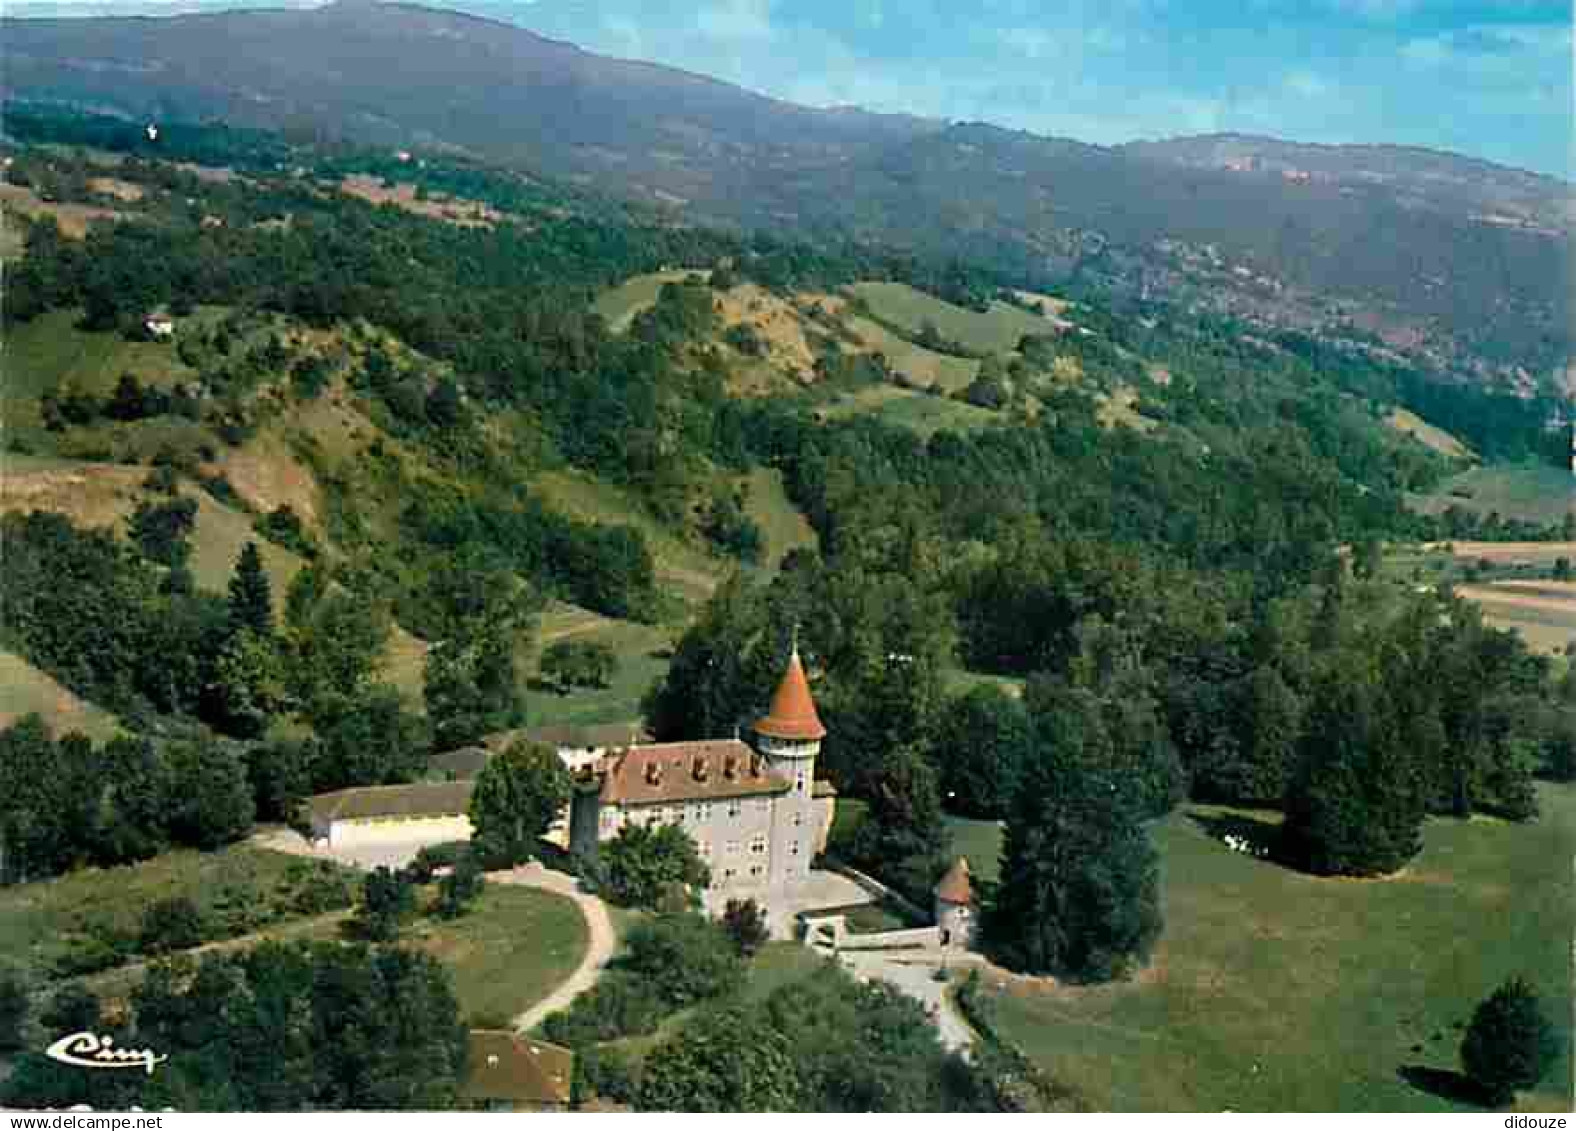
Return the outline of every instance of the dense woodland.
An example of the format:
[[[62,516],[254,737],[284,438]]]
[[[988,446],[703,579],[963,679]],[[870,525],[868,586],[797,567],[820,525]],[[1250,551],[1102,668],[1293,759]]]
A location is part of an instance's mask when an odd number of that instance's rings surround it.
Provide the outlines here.
[[[569,518],[522,486],[536,470],[573,468],[628,489],[656,521],[751,564],[760,542],[715,476],[776,467],[821,544],[790,555],[775,573],[742,568],[694,615],[644,709],[658,739],[717,737],[758,716],[796,630],[829,731],[823,764],[844,797],[867,804],[865,822],[830,849],[923,900],[949,859],[944,811],[1008,821],[1001,892],[986,890],[986,945],[1009,966],[1091,981],[1123,976],[1144,960],[1162,928],[1149,823],[1188,798],[1285,809],[1280,859],[1318,874],[1368,875],[1396,870],[1418,851],[1429,815],[1534,817],[1533,776],[1576,774],[1576,689],[1449,591],[1417,593],[1374,576],[1381,541],[1472,534],[1546,536],[1534,527],[1418,516],[1403,504],[1455,466],[1377,425],[1391,405],[1413,406],[1489,455],[1520,459],[1543,449],[1546,405],[1455,386],[1398,363],[1157,309],[1129,318],[1086,309],[1087,336],[1030,338],[989,376],[1002,390],[995,424],[925,437],[869,417],[823,420],[811,393],[731,397],[710,285],[671,286],[620,335],[589,309],[599,287],[664,266],[715,267],[781,293],[889,278],[975,305],[1013,280],[965,265],[681,228],[611,211],[553,211],[573,199],[477,169],[433,165],[428,177],[514,213],[494,228],[460,228],[345,198],[322,183],[371,159],[234,131],[170,131],[163,156],[234,163],[248,178],[213,184],[154,159],[105,125],[31,117],[12,136],[125,149],[117,177],[161,190],[138,216],[70,241],[48,220],[29,224],[25,257],[8,275],[3,315],[11,325],[70,308],[91,328],[136,334],[146,311],[219,306],[326,330],[354,327],[356,347],[328,357],[262,339],[221,350],[217,331],[190,346],[202,389],[152,393],[133,380],[102,401],[60,389],[44,407],[50,431],[183,414],[239,444],[266,414],[309,403],[337,379],[435,473],[390,454],[323,482],[332,506],[321,546],[288,514],[258,515],[259,533],[312,559],[285,594],[272,594],[253,546],[239,558],[226,597],[196,591],[189,576],[190,488],[218,491],[178,452],[148,468],[150,492],[124,538],[49,514],[7,515],[0,531],[0,640],[139,732],[99,749],[27,721],[0,736],[0,880],[17,881],[236,839],[258,818],[287,820],[310,792],[418,778],[428,755],[523,722],[514,654],[549,596],[617,618],[679,623],[639,530]],[[715,1110],[808,1104],[830,1111],[924,1102],[974,1109],[981,1084],[932,1048],[888,1049],[898,1101],[851,1090],[829,1056],[800,1064],[826,1020],[778,997],[748,1018],[760,1072],[716,1074]],[[664,1068],[627,1087],[643,1107],[670,1103],[670,1071],[704,1074],[744,1023],[719,1005],[671,1036]],[[190,988],[138,1003],[137,1018],[175,1017],[222,981],[267,979],[270,995],[321,960],[304,951],[211,961]],[[377,662],[396,624],[429,640],[423,714],[378,680]],[[1102,425],[1095,392],[1132,384],[1157,435]],[[66,158],[22,150],[19,175],[58,194],[88,192]],[[863,991],[837,1003],[851,1029],[882,1027],[908,1004]],[[394,1107],[440,1095],[342,1097],[330,1066],[312,1094]],[[198,1047],[196,1022],[148,1021],[166,1047]],[[371,523],[354,503],[377,492],[401,500],[394,523]],[[1022,694],[956,684],[958,668],[1024,681]],[[216,1096],[197,1078],[179,1083],[202,1101],[266,1104],[258,1095]],[[834,382],[881,380],[845,370],[828,344],[824,370]],[[427,974],[357,967],[356,979]]]

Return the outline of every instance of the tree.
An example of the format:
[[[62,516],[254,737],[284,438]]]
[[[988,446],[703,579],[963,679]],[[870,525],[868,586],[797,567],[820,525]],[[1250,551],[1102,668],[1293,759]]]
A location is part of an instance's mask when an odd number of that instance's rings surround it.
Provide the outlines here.
[[[575,687],[599,688],[607,686],[617,668],[617,655],[609,645],[595,642],[560,641],[551,645],[543,652],[539,667],[542,678],[557,684],[563,694]]]
[[[732,939],[739,952],[746,957],[753,956],[770,938],[765,912],[754,899],[739,900],[731,899],[726,904],[722,921],[724,928]]]
[[[442,918],[452,920],[463,916],[469,911],[483,892],[486,882],[481,863],[474,852],[464,852],[439,881],[439,897],[435,912]]]
[[[1424,805],[1414,752],[1418,744],[1386,724],[1387,702],[1373,676],[1362,671],[1355,656],[1348,665],[1336,665],[1314,690],[1298,752],[1299,766],[1288,791],[1282,842],[1289,857],[1308,870],[1321,875],[1378,875],[1398,870],[1420,850]]]
[[[941,806],[936,773],[928,761],[910,746],[888,751],[872,778],[868,810],[854,837],[851,852],[856,862],[869,869],[913,899],[928,902],[930,889],[946,867],[951,840]]]
[[[271,638],[275,626],[272,602],[271,583],[264,569],[257,544],[249,540],[243,548],[229,584],[230,623],[233,632],[249,631],[264,639]]]
[[[684,1008],[710,998],[726,996],[743,983],[744,962],[727,929],[701,915],[689,912],[661,915],[633,926],[626,941],[627,953],[621,967],[654,985],[664,1001],[674,1008]]]
[[[391,942],[397,938],[402,921],[413,913],[415,906],[414,888],[404,875],[385,866],[380,866],[364,876],[361,902],[352,923],[353,933],[365,940],[375,942]]]
[[[1031,722],[1021,700],[992,685],[981,685],[955,700],[945,716],[938,745],[938,759],[942,768],[942,788],[948,809],[966,816],[991,819],[1003,817],[1012,799],[1020,772],[1033,750]]]
[[[215,726],[238,738],[256,738],[266,731],[272,717],[285,703],[287,692],[284,664],[275,640],[250,628],[240,628],[230,635],[216,661],[210,690],[208,716]]]
[[[1274,666],[1266,663],[1254,669],[1237,688],[1237,725],[1234,732],[1237,757],[1233,764],[1212,774],[1207,787],[1211,794],[1233,802],[1279,805],[1284,799],[1296,762],[1296,751],[1303,724],[1303,703]]]
[[[183,896],[175,896],[158,901],[148,906],[141,918],[139,930],[139,946],[147,953],[158,954],[187,949],[200,945],[204,940],[206,928],[202,914],[191,899]]]
[[[292,823],[297,819],[299,805],[312,791],[312,763],[321,758],[322,744],[315,739],[303,740],[283,738],[272,742],[257,743],[248,747],[245,753],[247,777],[256,803],[258,820]]]
[[[232,744],[200,740],[171,744],[167,753],[174,807],[169,816],[169,826],[175,841],[209,851],[240,839],[249,833],[255,816],[255,806],[243,757]]]
[[[153,1078],[139,1085],[139,1104],[207,1111],[392,1110],[441,1110],[453,1107],[464,1073],[466,1034],[446,972],[432,956],[408,950],[327,943],[265,943],[245,951],[206,955],[200,963],[156,964],[131,995],[133,1035],[121,1043],[156,1048],[170,1057]]]
[[[56,991],[39,1017],[39,1023],[50,1038],[77,1032],[96,1032],[102,1017],[102,1005],[98,996],[81,983],[71,982]]]
[[[189,562],[191,551],[189,536],[194,528],[197,509],[196,501],[186,498],[178,498],[158,504],[139,503],[128,522],[128,530],[132,540],[146,559],[174,570],[184,569]]]
[[[782,1112],[799,1110],[801,1086],[786,1039],[766,1025],[756,1012],[738,1007],[705,1012],[687,1022],[677,1035],[659,1047],[647,1060],[638,1095],[637,1107],[643,1111],[700,1112]]]
[[[20,975],[12,971],[0,972],[0,1050],[11,1051],[25,1047],[25,1028],[30,1009],[28,993]]]
[[[1476,1008],[1459,1051],[1465,1074],[1482,1087],[1495,1105],[1509,1102],[1515,1090],[1534,1087],[1554,1065],[1559,1047],[1552,1024],[1542,1013],[1538,995],[1525,980],[1512,977]]]
[[[1096,714],[1058,713],[1036,719],[1041,751],[1025,775],[1007,818],[999,887],[981,922],[986,948],[1013,969],[1083,981],[1103,981],[1125,976],[1136,964],[1145,961],[1161,929],[1157,857],[1144,825],[1142,808],[1127,782],[1102,761],[1090,760],[1085,751],[1100,724]]]
[[[512,625],[476,620],[452,636],[433,643],[427,654],[424,672],[424,695],[437,749],[446,751],[476,740],[492,731],[506,728],[520,719],[522,710],[515,665],[515,634]]]
[[[315,707],[314,718],[322,749],[312,768],[313,788],[319,791],[366,785],[393,784],[412,780],[421,774],[429,744],[428,731],[424,719],[406,710],[397,690],[385,685],[374,685],[356,697],[327,697]]]
[[[654,908],[675,889],[705,887],[710,881],[710,872],[700,857],[693,840],[680,825],[649,826],[625,824],[615,837],[599,845],[597,859],[587,870],[611,900],[623,906]]]
[[[541,840],[570,799],[573,782],[570,773],[554,749],[544,744],[517,741],[500,755],[489,760],[477,778],[470,805],[474,850],[489,868],[508,868],[535,857]]]
[[[169,815],[177,806],[168,760],[146,739],[120,735],[105,744],[98,757],[104,789],[96,855],[99,862],[108,865],[129,863],[153,857],[169,845]]]

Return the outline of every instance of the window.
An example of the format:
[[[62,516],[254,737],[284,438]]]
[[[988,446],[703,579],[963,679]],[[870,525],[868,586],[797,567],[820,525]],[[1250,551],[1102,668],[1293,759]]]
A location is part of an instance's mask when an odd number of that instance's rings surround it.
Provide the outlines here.
[[[800,843],[796,840],[790,844],[790,854],[796,856],[799,854],[800,848]]]
[[[793,816],[793,824],[800,827],[803,823],[803,815],[802,811],[796,811]]]
[[[750,875],[753,877],[759,877],[763,871],[762,867],[757,865],[750,868]]]
[[[740,842],[737,840],[727,840],[725,850],[727,855],[737,855],[740,850]]]
[[[702,859],[709,859],[711,852],[711,847],[709,841],[705,840],[696,841],[697,853]]]
[[[800,771],[797,781],[797,791],[801,794],[806,793],[807,778],[807,774]]]
[[[766,835],[758,835],[751,839],[749,849],[752,854],[758,855],[765,854],[768,848],[768,841]]]
[[[728,805],[727,815],[731,819],[736,819],[741,816],[742,808],[741,802],[737,800],[732,800]]]

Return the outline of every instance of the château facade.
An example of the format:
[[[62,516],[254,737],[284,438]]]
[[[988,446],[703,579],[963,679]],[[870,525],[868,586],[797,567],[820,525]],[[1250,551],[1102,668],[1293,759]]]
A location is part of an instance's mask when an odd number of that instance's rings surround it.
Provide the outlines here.
[[[825,846],[834,811],[835,793],[829,782],[815,779],[816,762],[826,731],[819,718],[796,648],[765,716],[754,724],[751,744],[739,738],[642,745],[613,750],[580,773],[571,807],[570,849],[587,859],[626,825],[681,825],[695,842],[712,875],[708,904],[731,898],[754,898],[764,906],[809,878],[813,859]]]

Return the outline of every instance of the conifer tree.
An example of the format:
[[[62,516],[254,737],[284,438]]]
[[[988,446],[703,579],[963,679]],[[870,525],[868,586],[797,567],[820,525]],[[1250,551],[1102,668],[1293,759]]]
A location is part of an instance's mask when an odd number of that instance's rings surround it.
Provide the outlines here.
[[[1466,1074],[1484,1089],[1495,1104],[1507,1102],[1516,1090],[1534,1087],[1550,1069],[1557,1055],[1557,1042],[1551,1024],[1541,1011],[1538,995],[1525,980],[1512,977],[1477,1007],[1461,1046],[1461,1058]]]
[[[1298,754],[1299,766],[1288,792],[1283,838],[1287,854],[1310,872],[1326,875],[1376,875],[1398,870],[1420,850],[1425,797],[1406,734],[1397,728],[1384,683],[1354,657],[1349,665],[1334,665],[1314,691]]]
[[[271,636],[275,628],[270,581],[264,570],[257,544],[249,540],[242,551],[229,585],[229,613],[232,632],[249,631],[263,637]]]
[[[986,948],[1012,969],[1079,980],[1102,981],[1124,975],[1134,964],[1145,961],[1161,929],[1157,857],[1144,823],[1142,796],[1100,751],[1110,745],[1100,713],[1093,700],[1070,698],[1066,709],[1037,718],[1040,753],[1027,767],[1008,815],[999,888],[983,919]]]

